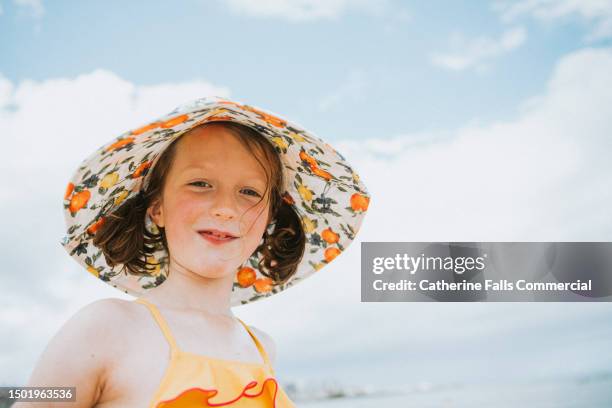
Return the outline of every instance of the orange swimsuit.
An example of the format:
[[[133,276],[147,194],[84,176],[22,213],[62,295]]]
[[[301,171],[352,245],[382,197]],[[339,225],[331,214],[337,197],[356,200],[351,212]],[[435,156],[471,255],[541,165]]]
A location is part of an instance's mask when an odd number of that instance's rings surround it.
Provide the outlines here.
[[[170,346],[170,360],[160,384],[149,405],[150,408],[192,408],[215,407],[248,408],[295,408],[294,404],[279,385],[274,377],[274,372],[264,348],[250,329],[242,320],[238,319],[253,339],[265,363],[250,363],[233,360],[219,359],[182,351],[178,347],[166,322],[155,305],[140,297],[134,301],[145,305],[150,311]]]

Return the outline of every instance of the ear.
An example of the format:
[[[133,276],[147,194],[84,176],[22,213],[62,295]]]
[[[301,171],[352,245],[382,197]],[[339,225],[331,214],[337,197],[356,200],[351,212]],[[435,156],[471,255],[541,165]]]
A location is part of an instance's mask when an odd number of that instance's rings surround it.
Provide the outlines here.
[[[159,227],[165,227],[164,219],[163,208],[159,199],[158,199],[153,202],[153,204],[147,209],[147,213],[153,222]]]

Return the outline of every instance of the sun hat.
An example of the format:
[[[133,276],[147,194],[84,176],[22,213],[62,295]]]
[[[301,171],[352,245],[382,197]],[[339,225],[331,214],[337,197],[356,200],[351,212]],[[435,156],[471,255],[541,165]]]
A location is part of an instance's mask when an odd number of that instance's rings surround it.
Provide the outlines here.
[[[195,127],[212,121],[232,121],[254,128],[271,142],[281,159],[285,176],[283,200],[291,205],[300,218],[306,238],[304,255],[294,275],[284,283],[279,284],[264,276],[256,266],[262,255],[257,251],[237,269],[230,299],[232,306],[249,303],[281,292],[312,275],[333,261],[355,239],[367,211],[370,197],[365,186],[344,156],[323,140],[299,125],[272,112],[234,100],[216,96],[208,96],[181,105],[170,112],[135,129],[127,131],[105,144],[83,160],[68,183],[64,196],[63,208],[67,230],[61,244],[70,255],[91,274],[125,293],[138,297],[150,289],[163,283],[168,274],[168,254],[161,243],[147,260],[156,267],[149,276],[138,276],[127,273],[122,265],[109,266],[100,248],[93,244],[94,234],[104,221],[105,216],[115,210],[125,201],[147,189],[150,175],[160,155],[174,140]],[[157,227],[147,215],[144,222],[148,231],[158,233]],[[267,227],[270,234],[273,229],[272,225]]]

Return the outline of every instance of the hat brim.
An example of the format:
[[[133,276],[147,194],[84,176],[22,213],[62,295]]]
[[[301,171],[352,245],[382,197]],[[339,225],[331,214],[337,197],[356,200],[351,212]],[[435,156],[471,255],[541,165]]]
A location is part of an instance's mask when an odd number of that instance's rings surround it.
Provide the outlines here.
[[[306,245],[303,257],[294,275],[283,284],[272,284],[257,268],[261,254],[255,253],[240,266],[255,269],[258,284],[243,285],[235,278],[231,302],[232,306],[244,304],[281,292],[303,280],[328,265],[350,245],[359,231],[370,202],[370,197],[365,186],[353,168],[340,153],[320,138],[295,123],[269,111],[216,96],[199,99],[179,107],[167,114],[136,129],[128,131],[97,150],[83,161],[71,179],[65,192],[63,208],[67,230],[61,244],[70,255],[91,274],[125,293],[138,297],[150,289],[163,283],[167,274],[168,257],[164,248],[159,248],[150,261],[159,265],[151,276],[137,276],[127,273],[121,265],[109,267],[100,249],[93,244],[96,229],[108,214],[147,187],[148,177],[161,153],[175,140],[196,126],[215,121],[232,121],[251,127],[266,137],[280,156],[285,174],[285,190],[283,199],[292,206],[301,219],[306,238]],[[155,227],[147,222],[148,228]]]

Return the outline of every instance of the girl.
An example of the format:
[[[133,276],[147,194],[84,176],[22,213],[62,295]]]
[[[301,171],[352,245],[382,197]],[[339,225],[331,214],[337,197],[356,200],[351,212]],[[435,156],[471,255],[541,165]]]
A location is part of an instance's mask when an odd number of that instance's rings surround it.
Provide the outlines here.
[[[369,204],[369,194],[343,156],[319,138],[272,113],[220,97],[208,97],[191,102],[142,127],[124,133],[85,159],[68,185],[63,201],[68,232],[61,244],[87,271],[110,285],[136,297],[134,301],[99,299],[81,309],[60,329],[41,356],[29,382],[31,386],[76,386],[76,401],[49,403],[45,406],[95,407],[295,407],[274,376],[275,342],[263,331],[248,325],[234,315],[230,307],[259,300],[281,292],[329,264],[354,240]]]

